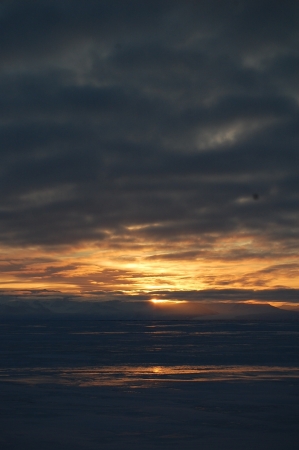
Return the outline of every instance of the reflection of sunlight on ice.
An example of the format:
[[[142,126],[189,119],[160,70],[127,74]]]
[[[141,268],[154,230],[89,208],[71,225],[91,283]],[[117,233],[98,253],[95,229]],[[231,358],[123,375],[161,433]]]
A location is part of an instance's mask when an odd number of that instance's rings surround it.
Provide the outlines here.
[[[294,379],[299,379],[299,368],[293,367],[251,366],[195,366],[186,365],[182,366],[116,366],[50,369],[40,368],[14,369],[0,369],[0,381],[13,382],[21,382],[33,385],[40,384],[58,384],[82,386],[130,386],[149,387],[156,383],[167,382],[196,382],[235,381],[239,380],[248,381]]]

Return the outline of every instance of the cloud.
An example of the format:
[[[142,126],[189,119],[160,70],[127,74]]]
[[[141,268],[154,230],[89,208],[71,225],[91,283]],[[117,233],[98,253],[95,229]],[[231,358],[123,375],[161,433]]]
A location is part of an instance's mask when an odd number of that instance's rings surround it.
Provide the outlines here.
[[[253,258],[261,263],[254,278],[252,269],[247,269],[249,283],[268,282],[265,273],[278,257],[280,264],[292,264],[298,253],[298,166],[299,84],[295,74],[299,59],[297,47],[299,8],[296,2],[244,1],[217,2],[169,1],[68,1],[44,0],[37,2],[5,1],[1,3],[0,26],[0,92],[2,100],[0,108],[1,167],[0,180],[0,243],[11,251],[5,257],[14,259],[20,248],[29,248],[27,258],[39,258],[48,250],[59,267],[63,253],[86,246],[86,253],[96,248],[103,250],[101,272],[116,270],[117,263],[105,260],[107,253],[117,255],[119,268],[133,278],[144,271],[144,261],[162,261],[167,273],[167,261],[220,260],[221,264],[239,260],[251,262]],[[132,271],[123,265],[122,253],[133,262],[140,259],[140,251],[144,253],[143,264]],[[87,261],[73,259],[65,265],[87,267]],[[279,284],[290,287],[284,275]],[[252,195],[259,193],[259,200],[254,202]]]

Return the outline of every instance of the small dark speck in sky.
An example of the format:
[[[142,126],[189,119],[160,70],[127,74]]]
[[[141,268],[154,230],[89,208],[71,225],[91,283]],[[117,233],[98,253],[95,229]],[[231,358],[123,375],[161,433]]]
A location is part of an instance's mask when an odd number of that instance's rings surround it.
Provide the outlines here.
[[[252,195],[252,196],[254,200],[258,200],[259,198],[259,194],[255,193]]]

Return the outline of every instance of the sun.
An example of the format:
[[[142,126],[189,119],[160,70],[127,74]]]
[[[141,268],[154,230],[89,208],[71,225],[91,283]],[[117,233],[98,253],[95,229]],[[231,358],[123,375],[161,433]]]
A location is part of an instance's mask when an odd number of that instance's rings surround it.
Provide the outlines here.
[[[159,304],[164,305],[171,304],[186,303],[186,301],[182,300],[178,301],[176,300],[172,300],[158,299],[154,298],[150,300],[150,301],[155,304]]]
[[[149,300],[153,303],[156,304],[161,304],[170,302],[168,300],[158,299],[152,298],[154,299]]]

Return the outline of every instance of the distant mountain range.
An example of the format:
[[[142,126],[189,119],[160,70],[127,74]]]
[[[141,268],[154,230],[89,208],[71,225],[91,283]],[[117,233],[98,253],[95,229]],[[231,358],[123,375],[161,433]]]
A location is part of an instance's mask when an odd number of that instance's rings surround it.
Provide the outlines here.
[[[219,319],[223,317],[228,319],[231,318],[270,318],[284,319],[291,318],[299,318],[299,312],[287,310],[281,308],[275,307],[269,304],[261,304],[239,303],[215,303],[210,305],[209,306],[213,314],[209,317],[210,319],[215,318]]]
[[[116,300],[108,301],[80,301],[64,299],[54,300],[23,300],[19,299],[13,300],[4,300],[2,299],[0,303],[0,318],[57,318],[70,317],[74,318],[117,319],[130,319],[134,320],[141,319],[162,319],[166,320],[173,319],[177,320],[182,319],[198,319],[202,320],[237,319],[299,319],[299,310],[286,310],[266,304],[238,303],[224,303],[220,302],[202,303],[198,302],[164,303],[157,305],[147,301],[136,301],[138,302]]]

